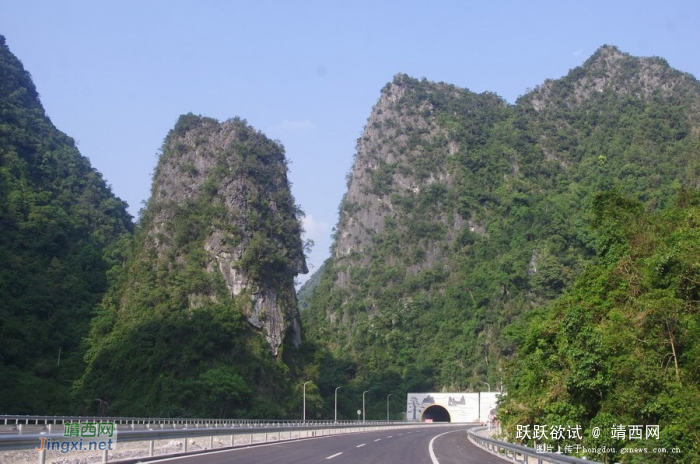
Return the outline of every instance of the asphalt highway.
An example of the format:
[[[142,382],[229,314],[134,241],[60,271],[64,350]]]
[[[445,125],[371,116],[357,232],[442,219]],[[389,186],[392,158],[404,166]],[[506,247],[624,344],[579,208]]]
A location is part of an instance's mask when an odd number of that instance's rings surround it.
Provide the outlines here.
[[[429,426],[407,430],[394,430],[331,436],[288,442],[284,442],[238,448],[180,457],[166,458],[151,462],[163,462],[182,464],[202,464],[225,463],[248,464],[311,464],[315,463],[336,464],[458,464],[503,464],[502,460],[471,444],[467,438],[467,425],[444,427]]]

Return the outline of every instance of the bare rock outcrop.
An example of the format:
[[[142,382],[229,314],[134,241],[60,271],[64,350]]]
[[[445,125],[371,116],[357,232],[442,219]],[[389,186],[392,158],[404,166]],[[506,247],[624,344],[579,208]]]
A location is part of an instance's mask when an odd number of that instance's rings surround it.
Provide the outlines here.
[[[148,229],[147,246],[152,246],[159,260],[165,260],[172,267],[197,255],[197,250],[206,252],[202,262],[207,271],[221,276],[231,299],[243,298],[247,320],[253,327],[263,330],[272,353],[276,355],[289,328],[295,345],[300,343],[299,317],[293,284],[295,275],[308,272],[300,236],[301,229],[286,174],[287,168],[283,147],[277,142],[268,139],[239,119],[222,122],[189,114],[182,117],[166,139],[153,181],[152,194],[144,214]],[[204,289],[191,297],[190,305],[198,305],[205,299],[218,300],[217,292]]]

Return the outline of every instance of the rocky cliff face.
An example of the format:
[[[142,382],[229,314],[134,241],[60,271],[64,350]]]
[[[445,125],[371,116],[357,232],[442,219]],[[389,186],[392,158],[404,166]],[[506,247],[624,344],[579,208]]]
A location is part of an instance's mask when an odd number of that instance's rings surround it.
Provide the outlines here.
[[[343,201],[334,250],[335,263],[356,261],[360,267],[370,266],[373,239],[381,235],[387,227],[406,230],[416,212],[409,206],[420,199],[433,198],[439,201],[428,211],[421,211],[418,220],[429,229],[415,237],[421,250],[418,257],[407,264],[408,272],[413,275],[441,261],[448,246],[465,227],[482,235],[487,232],[478,221],[462,214],[437,197],[455,186],[454,166],[449,162],[459,150],[459,140],[450,130],[438,121],[438,117],[445,118],[444,99],[452,99],[459,102],[465,112],[492,112],[496,114],[505,104],[492,94],[478,95],[448,84],[420,82],[405,75],[398,75],[382,91],[380,99],[372,110],[362,136],[358,141],[355,160]],[[349,270],[343,270],[338,277],[338,284],[343,288],[350,279]]]
[[[409,159],[424,156],[422,144],[408,145],[409,135],[415,132],[415,138],[428,145],[439,135],[445,135],[436,125],[432,105],[425,100],[415,112],[407,113],[399,103],[407,91],[406,76],[399,76],[382,90],[382,95],[370,114],[364,132],[357,145],[357,152],[346,194],[343,201],[343,214],[334,254],[338,259],[354,252],[363,253],[371,242],[371,236],[383,232],[385,216],[393,216],[395,208],[390,193],[417,193],[422,188],[436,181],[447,180],[448,176],[446,172],[433,173],[426,179],[415,176],[411,170],[396,171],[397,166],[410,164]],[[445,147],[445,155],[455,147]]]
[[[183,240],[192,240],[206,253],[205,266],[208,272],[219,273],[231,298],[243,298],[249,300],[246,310],[248,323],[264,331],[272,352],[275,356],[288,329],[295,345],[300,343],[299,317],[295,301],[293,283],[295,275],[307,272],[300,236],[300,227],[286,175],[287,168],[283,148],[237,119],[222,122],[186,114],[164,141],[163,152],[153,179],[152,195],[146,210],[149,226],[147,246],[153,246],[160,259],[184,259],[178,248]],[[214,216],[203,218],[204,231],[183,231],[178,228],[187,208],[198,209],[203,202]],[[188,295],[190,305],[199,305],[205,299],[217,299],[214,292],[199,292]],[[193,234],[188,238],[181,235],[188,232]]]
[[[603,46],[580,67],[575,69],[564,79],[547,81],[524,99],[530,101],[537,111],[544,109],[549,103],[560,104],[563,94],[567,97],[567,106],[573,108],[588,100],[594,95],[608,91],[616,94],[645,99],[656,97],[676,97],[680,94],[687,95],[688,85],[693,86],[695,79],[692,75],[672,69],[665,60],[657,57],[647,58],[630,56],[613,46]]]
[[[297,350],[283,350],[300,344],[300,323],[293,283],[296,273],[307,272],[300,234],[299,212],[290,193],[283,147],[237,118],[223,122],[190,114],[182,116],[166,137],[153,179],[151,196],[139,219],[135,235],[111,250],[110,287],[93,322],[88,340],[87,369],[77,386],[79,398],[100,398],[113,414],[181,415],[205,417],[284,416],[284,401],[291,392],[287,363]],[[89,411],[95,403],[84,404]]]

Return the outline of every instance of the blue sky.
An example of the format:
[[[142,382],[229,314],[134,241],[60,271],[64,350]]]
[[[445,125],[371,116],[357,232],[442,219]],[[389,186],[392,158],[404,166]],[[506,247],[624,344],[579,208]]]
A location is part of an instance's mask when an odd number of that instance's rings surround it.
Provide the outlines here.
[[[355,144],[381,89],[397,72],[447,82],[478,92],[493,91],[510,102],[548,78],[558,78],[580,64],[604,43],[636,56],[661,56],[676,68],[700,77],[700,2],[692,1],[377,1],[179,1],[175,0],[65,1],[4,0],[0,5],[0,33],[33,77],[46,110],[56,126],[77,140],[81,151],[103,175],[118,196],[128,202],[134,217],[149,195],[151,177],[163,139],[181,114],[191,112],[224,120],[238,115],[286,147],[294,198],[306,213],[307,236],[317,243],[309,259],[313,271],[329,256],[330,238],[355,150]]]

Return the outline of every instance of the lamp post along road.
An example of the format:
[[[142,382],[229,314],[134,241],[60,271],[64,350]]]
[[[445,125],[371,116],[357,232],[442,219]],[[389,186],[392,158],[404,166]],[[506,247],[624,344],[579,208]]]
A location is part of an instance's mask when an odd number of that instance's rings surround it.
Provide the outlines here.
[[[486,384],[488,388],[488,392],[490,393],[491,392],[490,385],[489,383],[481,381],[483,382],[480,383]]]
[[[370,391],[368,390],[366,391],[364,391],[362,395],[363,402],[362,415],[362,421],[365,422],[365,394]]]
[[[305,390],[306,384],[310,383],[312,381],[308,381],[303,384],[303,422],[307,421],[306,420],[306,397]]]
[[[389,409],[389,398],[394,394],[389,394],[387,397],[387,422],[389,422],[389,416],[390,418]]]
[[[343,387],[342,386],[338,386],[335,390],[335,394],[334,413],[334,421],[337,422],[337,400],[338,390]]]

